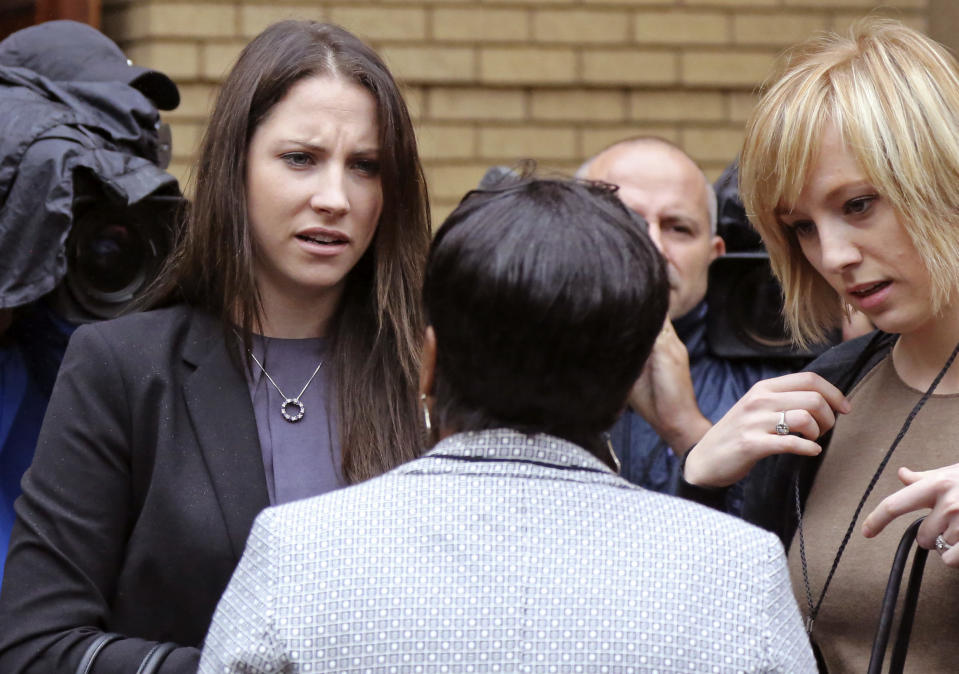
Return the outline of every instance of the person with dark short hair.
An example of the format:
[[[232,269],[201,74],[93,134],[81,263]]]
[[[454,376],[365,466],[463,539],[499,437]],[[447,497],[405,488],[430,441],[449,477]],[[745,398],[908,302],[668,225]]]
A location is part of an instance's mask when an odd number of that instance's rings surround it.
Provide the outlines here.
[[[619,201],[611,185],[527,178],[468,194],[436,234],[429,256],[423,292],[427,318],[419,389],[426,423],[436,444],[426,455],[377,478],[345,490],[268,509],[257,518],[240,564],[217,609],[200,664],[200,672],[357,671],[606,671],[687,671],[812,672],[816,670],[789,587],[781,544],[774,536],[714,510],[636,487],[617,475],[618,464],[604,433],[619,414],[665,319],[669,300],[665,266],[642,221]]]

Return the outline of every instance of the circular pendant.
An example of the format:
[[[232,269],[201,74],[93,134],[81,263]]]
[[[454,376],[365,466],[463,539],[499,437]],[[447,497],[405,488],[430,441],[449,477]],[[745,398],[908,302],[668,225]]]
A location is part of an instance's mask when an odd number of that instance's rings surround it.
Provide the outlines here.
[[[289,422],[294,423],[303,418],[305,411],[305,405],[299,400],[287,398],[284,401],[281,406],[281,412],[284,418]],[[288,406],[295,406],[299,409],[292,415],[288,412]]]

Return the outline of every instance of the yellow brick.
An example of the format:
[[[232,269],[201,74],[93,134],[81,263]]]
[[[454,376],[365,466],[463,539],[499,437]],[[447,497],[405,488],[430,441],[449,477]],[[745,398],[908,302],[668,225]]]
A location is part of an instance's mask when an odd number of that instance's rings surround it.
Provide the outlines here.
[[[414,121],[421,119],[425,114],[425,93],[423,88],[410,86],[401,86],[401,92],[405,101],[411,117]]]
[[[480,78],[482,82],[497,83],[526,83],[531,84],[554,83],[567,83],[575,79],[575,53],[572,49],[552,48],[531,49],[527,48],[482,48],[480,52]]]
[[[929,23],[925,14],[907,13],[901,11],[878,8],[868,13],[870,15],[889,16],[915,29],[928,34]],[[852,24],[865,16],[866,12],[834,14],[829,29],[845,36]]]
[[[623,11],[545,10],[534,11],[532,24],[534,40],[541,42],[597,43],[619,43],[627,41],[629,34],[629,15]]]
[[[705,174],[709,183],[714,183],[728,166],[730,162],[715,161],[699,162],[700,167]]]
[[[703,121],[724,119],[724,108],[722,94],[718,92],[690,92],[674,91],[638,91],[631,94],[629,98],[630,118],[639,121],[669,121],[690,120]]]
[[[715,44],[728,43],[730,34],[728,17],[724,14],[709,12],[638,12],[634,18],[634,33],[636,41],[641,44],[677,44],[682,43]]]
[[[501,120],[516,120],[525,118],[525,93],[518,89],[465,88],[435,87],[429,91],[427,97],[428,113],[431,119],[478,119]]]
[[[880,3],[873,0],[784,0],[785,6],[799,7],[841,9],[842,8],[871,8],[880,4],[889,4],[887,3]]]
[[[231,5],[177,2],[132,6],[124,21],[123,31],[126,39],[138,39],[148,37],[171,37],[175,38],[196,37],[206,38],[212,37],[235,36],[237,27],[237,8]]]
[[[173,159],[187,160],[191,160],[194,156],[199,148],[200,142],[206,125],[203,122],[179,121],[171,124]]]
[[[536,169],[538,174],[543,176],[572,178],[582,163],[578,159],[574,161],[550,161],[537,164]]]
[[[762,82],[769,72],[775,57],[774,53],[735,51],[686,52],[682,56],[682,80],[684,84],[715,86],[755,86]]]
[[[430,205],[432,221],[432,227],[434,231],[441,225],[454,209],[460,201],[451,199],[449,200],[443,200],[433,201]]]
[[[549,5],[564,5],[577,4],[582,0],[523,0],[521,4],[528,6]],[[494,4],[502,4],[503,0],[482,0],[483,3]],[[614,2],[623,1],[621,0],[611,0]]]
[[[190,200],[193,196],[193,187],[191,177],[191,173],[193,165],[192,161],[173,159],[167,169],[165,170],[177,179],[181,192]]]
[[[634,49],[622,50],[592,50],[582,53],[583,65],[582,78],[585,82],[594,83],[629,85],[634,84],[663,84],[676,82],[678,78],[677,56],[672,52]]]
[[[624,5],[634,9],[637,5],[648,6],[672,6],[676,5],[678,0],[588,0],[580,0],[581,4],[588,5]],[[725,4],[729,4],[729,0],[722,0]],[[698,4],[703,4],[701,0],[697,0]]]
[[[246,43],[245,41],[216,42],[206,43],[202,48],[201,73],[205,79],[222,80],[233,66]]]
[[[781,4],[781,0],[736,0],[734,5],[744,7],[763,7],[778,6]],[[696,0],[696,4],[704,6],[717,6],[725,9],[731,5],[730,0]]]
[[[422,82],[462,82],[475,80],[475,58],[473,49],[464,47],[420,47],[392,46],[379,49],[381,56],[398,79]]]
[[[778,12],[774,14],[745,14],[733,17],[733,31],[734,41],[739,44],[779,45],[784,46],[803,40],[818,32],[825,30],[827,26],[827,16],[820,14],[807,13],[801,14],[786,14]]]
[[[330,20],[334,23],[341,25],[365,40],[377,40],[398,39],[411,41],[424,39],[426,35],[426,11],[421,8],[386,8],[378,6],[376,7],[333,7],[330,11]]]
[[[526,40],[529,34],[528,14],[525,10],[492,8],[436,8],[433,12],[433,38],[441,40],[458,40],[492,42]]]
[[[279,21],[289,19],[311,20],[322,21],[328,19],[325,10],[321,7],[312,5],[292,4],[266,4],[262,5],[242,4],[240,8],[239,17],[240,31],[241,35],[247,38],[251,38],[261,32],[270,25]]]
[[[625,94],[621,91],[597,90],[533,90],[531,98],[531,118],[536,119],[556,120],[613,121],[624,121],[626,106]]]
[[[546,159],[576,159],[576,142],[575,131],[571,128],[551,128],[522,126],[520,127],[503,127],[481,128],[479,134],[479,156],[499,161],[512,161],[528,158],[540,161]]]
[[[753,92],[731,92],[729,95],[729,117],[730,121],[744,123],[751,114],[758,100],[758,95]]]
[[[462,125],[441,125],[425,123],[417,125],[417,138],[420,155],[425,160],[472,158],[476,153],[476,132],[472,126]]]
[[[195,42],[171,42],[164,41],[142,43],[129,47],[125,52],[128,59],[132,60],[137,65],[157,69],[165,74],[175,81],[196,79],[199,72],[199,48]]]
[[[488,163],[467,165],[428,161],[423,164],[431,197],[436,200],[459,200],[470,190],[475,188],[490,166]],[[438,224],[440,220],[434,218],[434,223]]]
[[[205,120],[208,116],[215,99],[216,87],[206,84],[188,83],[186,84],[178,84],[180,95],[180,104],[176,110],[163,113],[164,119],[168,121],[183,119],[200,119]]]
[[[698,162],[714,161],[727,163],[733,160],[740,152],[743,139],[743,129],[715,128],[687,128],[682,131],[680,144],[683,149]]]
[[[637,123],[630,125],[600,126],[590,126],[581,130],[580,143],[578,156],[581,161],[588,159],[607,147],[622,140],[639,135],[648,135],[660,137],[672,142],[678,142],[678,132],[675,126],[644,124]]]

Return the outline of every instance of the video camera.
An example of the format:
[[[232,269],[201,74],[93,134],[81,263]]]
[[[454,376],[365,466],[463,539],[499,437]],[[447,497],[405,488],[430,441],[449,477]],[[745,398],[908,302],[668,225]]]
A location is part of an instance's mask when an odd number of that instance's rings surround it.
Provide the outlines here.
[[[782,316],[783,289],[771,271],[768,255],[758,234],[749,222],[738,192],[738,159],[729,166],[715,184],[718,200],[718,233],[726,243],[727,253],[713,261],[709,269],[707,297],[707,337],[710,351],[716,356],[733,359],[754,358],[809,361],[841,340],[840,330],[826,343],[799,348],[792,343]]]
[[[91,179],[79,179],[77,183],[73,205],[73,225],[65,245],[67,269],[64,279],[49,299],[57,313],[67,321],[77,324],[112,318],[122,312],[155,278],[173,243],[175,222],[184,200],[176,193],[155,193],[132,205],[122,204],[111,198]]]

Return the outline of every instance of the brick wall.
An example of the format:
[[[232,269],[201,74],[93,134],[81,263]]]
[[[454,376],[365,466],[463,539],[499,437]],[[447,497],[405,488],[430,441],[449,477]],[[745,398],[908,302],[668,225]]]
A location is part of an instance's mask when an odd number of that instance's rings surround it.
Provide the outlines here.
[[[871,11],[889,14],[925,31],[930,24],[930,0],[885,0],[877,11],[872,0],[397,0],[196,0],[104,0],[103,30],[122,45],[135,62],[163,70],[179,84],[183,101],[179,109],[165,115],[174,131],[174,174],[185,178],[203,127],[213,91],[244,43],[275,20],[291,17],[337,22],[374,44],[404,86],[416,124],[437,222],[444,217],[465,191],[473,187],[491,164],[510,164],[523,157],[535,158],[543,167],[570,172],[585,158],[615,140],[635,134],[658,134],[682,145],[714,178],[738,151],[744,121],[753,102],[753,90],[764,77],[778,50],[821,29],[843,30],[850,21]]]

